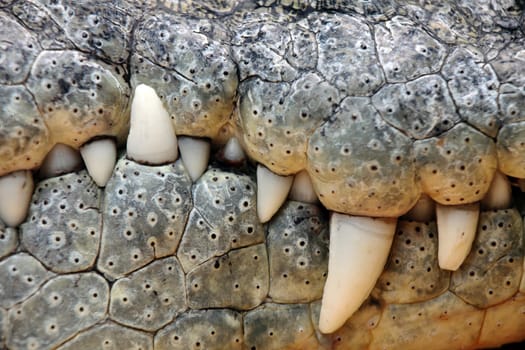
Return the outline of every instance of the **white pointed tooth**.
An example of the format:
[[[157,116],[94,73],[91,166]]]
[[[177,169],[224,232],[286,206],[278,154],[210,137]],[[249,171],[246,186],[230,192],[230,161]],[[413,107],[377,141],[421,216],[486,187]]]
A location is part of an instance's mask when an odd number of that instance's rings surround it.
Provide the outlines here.
[[[469,253],[474,239],[477,227],[480,209],[479,203],[475,203],[463,205],[453,205],[447,206],[437,203],[436,208],[438,232],[438,261],[441,269],[454,271],[459,268]]]
[[[290,189],[289,199],[309,203],[317,203],[318,199],[309,175],[304,169],[295,175],[291,190]]]
[[[160,99],[153,88],[143,84],[141,84],[136,87],[131,109],[130,130],[127,141],[127,157],[143,164],[157,165],[175,161],[178,157],[177,140],[169,115]]]
[[[257,170],[257,212],[260,222],[263,223],[269,221],[273,215],[277,212],[284,202],[290,190],[293,180],[293,176],[280,176],[272,172],[262,165],[258,165]]]
[[[341,327],[361,305],[369,295],[382,272],[390,251],[398,219],[390,218],[375,218],[354,216],[337,213],[333,213],[330,220],[330,242],[329,251],[328,274],[324,289],[320,314],[319,328],[322,333],[332,333]]]
[[[223,150],[223,159],[231,163],[238,164],[244,162],[245,158],[245,154],[243,149],[241,145],[236,137],[231,137],[226,144]]]
[[[404,215],[404,218],[415,221],[420,222],[425,222],[432,221],[435,217],[435,203],[430,196],[422,193],[420,197],[412,209]]]
[[[116,162],[117,154],[116,142],[112,139],[108,138],[106,139],[101,139],[95,140],[84,145],[80,148],[80,152],[86,166],[88,172],[92,178],[99,187],[104,187],[107,183],[113,171]]]
[[[206,169],[208,164],[210,153],[210,143],[203,139],[181,136],[178,140],[179,147],[182,160],[193,182],[195,182],[202,174]]]
[[[22,170],[11,173],[0,178],[0,219],[9,226],[15,227],[22,223],[27,215],[28,210],[34,187],[33,178],[31,172],[27,170]]]
[[[506,209],[511,206],[512,196],[512,191],[511,184],[506,175],[505,175],[498,171],[496,171],[494,177],[488,190],[481,202],[483,208],[491,210]]]
[[[39,170],[39,176],[44,179],[76,171],[82,167],[82,160],[78,151],[69,146],[59,143],[54,146],[44,159]]]

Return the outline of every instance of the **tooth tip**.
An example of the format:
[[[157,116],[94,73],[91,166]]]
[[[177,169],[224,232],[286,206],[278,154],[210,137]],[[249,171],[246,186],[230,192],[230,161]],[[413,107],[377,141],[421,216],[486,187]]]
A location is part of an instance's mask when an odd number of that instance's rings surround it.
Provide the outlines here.
[[[95,183],[100,187],[104,187],[107,183],[113,171],[116,161],[117,155],[116,144],[114,140],[110,139],[99,139],[101,140],[96,140],[84,145],[80,148],[80,152],[86,166],[88,172]]]
[[[132,103],[131,112],[130,129],[127,141],[127,155],[129,158],[142,163],[156,165],[175,161],[178,157],[177,140],[170,117],[163,104],[154,89],[144,84],[140,84],[135,88],[135,92]]]
[[[347,319],[346,317],[334,317],[334,313],[335,314],[339,313],[335,310],[329,310],[328,306],[321,310],[319,321],[319,328],[320,332],[324,334],[328,334],[332,333],[336,331],[343,326]],[[336,309],[339,307],[336,305],[332,307]]]
[[[290,190],[293,180],[293,176],[282,176],[275,174],[265,167],[261,165],[258,165],[257,170],[257,214],[261,223],[264,223],[270,220],[283,204]]]
[[[21,171],[17,171],[0,178],[0,219],[8,226],[15,227],[22,223],[27,215],[32,194],[34,187],[33,178],[31,172],[26,170]]]
[[[194,182],[203,174],[207,167],[210,153],[210,143],[205,140],[191,137],[180,136],[178,140],[182,161],[188,172],[193,182]]]
[[[230,163],[237,164],[242,163],[245,159],[245,154],[237,138],[232,136],[228,141],[224,147],[223,152],[223,156],[224,160]]]

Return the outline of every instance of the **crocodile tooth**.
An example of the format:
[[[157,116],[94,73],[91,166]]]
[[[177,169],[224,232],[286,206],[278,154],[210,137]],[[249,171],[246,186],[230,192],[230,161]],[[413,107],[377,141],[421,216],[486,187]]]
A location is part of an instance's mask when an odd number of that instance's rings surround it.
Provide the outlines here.
[[[471,250],[472,243],[475,237],[480,209],[479,203],[475,203],[462,205],[453,205],[447,206],[436,203],[436,209],[438,232],[438,261],[441,269],[454,271],[458,269]]]
[[[518,179],[517,182],[518,186],[522,192],[525,192],[525,179]]]
[[[207,167],[210,154],[210,143],[203,139],[193,138],[195,137],[179,136],[178,141],[182,161],[194,183],[202,175]]]
[[[319,323],[319,329],[324,333],[332,333],[341,327],[361,305],[369,295],[383,270],[389,254],[393,239],[397,222],[396,218],[377,218],[353,216],[344,214],[333,213],[330,220],[330,242],[329,251],[328,274],[324,288]]]
[[[116,144],[113,139],[108,138],[106,139],[99,139],[85,144],[80,148],[80,152],[86,166],[88,172],[92,178],[99,187],[104,187],[107,183],[113,171],[116,161],[117,153]]]
[[[144,84],[140,84],[136,88],[131,108],[130,129],[127,141],[127,157],[144,164],[158,165],[175,161],[178,157],[177,140],[169,115],[160,99],[154,89]]]
[[[263,223],[269,221],[274,214],[278,211],[286,199],[291,187],[293,180],[293,176],[280,176],[272,172],[262,165],[258,165],[257,170],[257,212],[260,222]]]
[[[428,222],[434,220],[435,216],[435,203],[430,196],[422,193],[420,197],[412,209],[406,213],[403,217],[409,220],[420,222]]]
[[[236,164],[241,164],[245,159],[245,154],[243,149],[241,145],[236,137],[231,137],[228,141],[224,147],[222,151],[222,158],[229,163]]]
[[[295,175],[292,187],[290,191],[289,198],[292,200],[304,202],[309,203],[316,203],[318,199],[313,187],[309,174],[304,170]]]
[[[78,151],[71,147],[63,144],[58,143],[52,148],[46,156],[39,170],[39,176],[43,179],[57,176],[76,171],[82,167],[82,159]]]
[[[34,187],[33,178],[31,172],[27,170],[20,170],[0,177],[0,219],[9,226],[15,227],[22,223],[27,214]]]
[[[496,170],[494,177],[488,190],[481,202],[482,208],[492,210],[506,209],[510,207],[512,199],[512,190],[510,182],[507,177],[507,176]]]

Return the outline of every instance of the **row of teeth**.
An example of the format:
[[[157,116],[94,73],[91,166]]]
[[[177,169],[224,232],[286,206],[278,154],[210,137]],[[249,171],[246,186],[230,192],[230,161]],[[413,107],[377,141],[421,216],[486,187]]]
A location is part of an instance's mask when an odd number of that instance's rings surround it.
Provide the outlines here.
[[[387,260],[393,240],[397,219],[354,216],[333,212],[331,216],[328,276],[325,284],[319,323],[319,329],[325,333],[334,332],[343,325],[368,297],[381,273]],[[210,144],[205,140],[181,136],[177,137],[169,116],[155,90],[145,85],[138,85],[132,102],[130,131],[127,141],[127,157],[142,164],[157,165],[173,162],[177,159],[179,150],[183,162],[193,181],[197,180],[206,169],[210,155]],[[406,214],[407,218],[419,221],[430,221],[436,214],[439,239],[439,265],[442,269],[457,270],[470,251],[476,230],[480,209],[480,203],[449,206],[437,204],[424,195],[411,211]],[[50,154],[40,169],[40,177],[48,177],[76,169],[83,161],[89,173],[98,186],[104,187],[111,176],[117,157],[117,148],[114,140],[108,138],[95,140],[81,147],[80,154],[67,146],[57,145]],[[257,211],[259,219],[263,223],[270,220],[287,198],[305,202],[317,203],[317,197],[308,174],[304,171],[292,176],[279,176],[260,164],[257,169]],[[0,219],[10,226],[18,226],[26,217],[34,186],[32,173],[28,171],[18,171],[0,178]],[[485,209],[502,209],[511,205],[511,186],[505,175],[497,172],[489,191],[481,204]],[[223,158],[231,164],[241,163],[244,158],[244,153],[238,141],[232,137],[222,151]]]

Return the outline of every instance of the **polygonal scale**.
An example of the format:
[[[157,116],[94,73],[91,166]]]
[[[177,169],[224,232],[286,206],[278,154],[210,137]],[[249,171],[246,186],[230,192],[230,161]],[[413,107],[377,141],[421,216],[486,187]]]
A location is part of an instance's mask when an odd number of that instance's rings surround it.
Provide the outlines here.
[[[264,300],[268,292],[269,277],[268,272],[268,259],[265,244],[261,244],[233,250],[225,255],[203,263],[188,273],[186,278],[189,306],[194,309],[215,308],[233,308],[239,310],[245,310],[253,308],[261,304]]]
[[[152,335],[144,332],[128,328],[111,322],[107,322],[80,333],[63,345],[58,348],[58,350],[96,349],[113,350],[127,349],[132,350],[153,350],[153,339]]]
[[[306,151],[309,137],[335,110],[340,99],[339,91],[316,74],[307,74],[292,83],[273,83],[257,79],[248,79],[240,84],[240,100],[238,118],[237,122],[242,132],[242,137],[247,153],[273,171],[278,173],[287,175],[296,173],[306,167]]]
[[[184,274],[177,260],[173,256],[156,261],[124,278],[117,280],[114,284],[111,291],[110,315],[112,319],[124,325],[149,331],[157,330],[172,320],[175,316],[186,308],[186,304],[184,280]]]
[[[91,273],[72,274],[56,277],[47,282],[40,290],[22,303],[17,305],[9,310],[7,330],[7,344],[10,349],[47,349],[55,347],[74,335],[100,321],[105,317],[109,298],[109,287],[106,281],[98,274],[90,272]]]
[[[209,309],[211,310],[193,311],[189,311],[178,316],[176,320],[159,331],[155,337],[155,350],[172,350],[201,349],[219,350],[223,349],[236,350],[241,350],[242,346],[241,340],[243,336],[241,315],[234,311],[227,309]]]
[[[102,216],[99,210],[100,204],[101,191],[85,171],[48,179],[38,184],[33,195],[27,221],[21,225],[20,230],[22,242],[29,252],[39,259],[42,263],[55,272],[76,272],[85,270],[93,266],[97,257],[99,248],[102,222]]]
[[[386,23],[382,23],[375,26],[375,41],[377,48],[379,59],[385,72],[387,81],[392,82],[402,82],[410,80],[439,71],[446,53],[446,49],[443,44],[433,38],[423,30],[415,25],[415,23],[404,17],[396,16]]]
[[[328,266],[328,229],[325,216],[319,207],[311,204],[289,201],[282,207],[280,211],[269,224],[267,242],[270,272],[270,288],[269,295],[274,302],[285,303],[299,303],[310,302],[321,298],[324,284],[326,279]]]
[[[310,307],[306,304],[292,304],[284,305],[268,303],[254,310],[248,312],[244,318],[244,339],[246,347],[250,349],[266,349],[270,350],[289,349],[293,348],[298,349],[310,349],[317,348],[318,344],[310,318]]]
[[[32,67],[31,74],[26,84],[32,95],[50,131],[51,136],[54,143],[62,143],[77,148],[92,138],[100,135],[115,136],[121,138],[127,133],[129,120],[128,111],[129,86],[123,78],[124,71],[80,52],[71,50],[57,51],[43,51],[38,57]]]
[[[381,217],[397,217],[408,211],[418,199],[420,190],[415,174],[414,156],[412,152],[413,141],[399,131],[384,122],[371,104],[370,99],[364,97],[350,98],[343,100],[337,113],[312,134],[308,147],[308,165],[307,169],[320,200],[326,208],[343,213],[366,216]]]
[[[15,250],[18,244],[18,233],[16,229],[5,226],[0,220],[0,258],[6,256]]]
[[[482,53],[472,49],[458,48],[448,57],[442,71],[460,115],[463,119],[480,131],[492,137],[495,137],[500,126],[499,115],[498,96],[499,82],[495,72],[490,65],[484,63],[482,57]]]
[[[0,281],[3,281],[0,285],[0,307],[7,309],[24,300],[36,291],[46,281],[54,275],[48,271],[42,266],[40,262],[31,256],[25,253],[19,253],[4,260],[0,261]]]
[[[439,203],[446,205],[471,203],[480,200],[489,188],[494,172],[497,167],[496,147],[493,140],[463,122],[438,136],[428,139],[415,141],[414,146],[418,171],[423,191]]]
[[[468,303],[480,308],[486,308],[497,304],[512,297],[518,290],[521,280],[523,265],[523,221],[516,209],[481,212],[478,229],[470,254],[460,268],[452,274],[450,290]]]
[[[220,256],[233,249],[264,242],[264,230],[256,215],[256,184],[248,176],[212,169],[203,174],[193,188],[194,206],[191,212],[177,255],[185,271],[190,271],[197,266],[213,257]]]
[[[191,180],[180,161],[169,165],[159,166],[145,166],[122,158],[118,162],[112,177],[106,186],[106,196],[102,208],[105,223],[103,228],[101,250],[98,262],[98,269],[112,278],[117,278],[144,266],[154,259],[166,256],[174,253],[180,241],[192,203],[190,191],[191,185]]]
[[[386,121],[415,139],[423,139],[437,135],[451,128],[459,121],[459,117],[456,112],[454,102],[450,94],[445,80],[438,75],[429,75],[414,80],[407,83],[402,83],[386,85],[373,96],[372,102],[384,119]]]
[[[406,221],[399,221],[396,229],[396,233],[388,261],[376,287],[375,295],[388,304],[399,304],[419,302],[429,300],[438,296],[448,289],[450,272],[440,269],[438,263],[438,241],[437,228],[435,222],[425,223]]]

